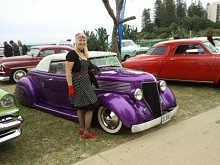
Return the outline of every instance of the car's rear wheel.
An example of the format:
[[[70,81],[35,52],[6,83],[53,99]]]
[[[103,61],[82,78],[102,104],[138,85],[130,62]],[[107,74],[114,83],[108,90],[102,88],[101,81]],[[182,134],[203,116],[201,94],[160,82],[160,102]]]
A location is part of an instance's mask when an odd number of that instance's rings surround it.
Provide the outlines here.
[[[125,61],[131,57],[129,55],[125,55],[124,60]]]
[[[99,123],[102,128],[107,132],[111,134],[116,134],[121,133],[124,129],[125,128],[122,122],[121,121],[115,113],[109,109],[105,107],[100,107],[97,114],[98,120]]]
[[[17,83],[21,78],[26,76],[27,74],[26,70],[20,69],[18,69],[14,71],[10,78],[12,82],[13,81],[15,83]]]

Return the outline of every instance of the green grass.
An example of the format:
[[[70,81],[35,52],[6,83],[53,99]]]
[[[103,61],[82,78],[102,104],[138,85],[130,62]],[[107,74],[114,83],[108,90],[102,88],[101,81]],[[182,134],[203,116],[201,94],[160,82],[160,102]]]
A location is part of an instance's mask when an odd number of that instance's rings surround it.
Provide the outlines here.
[[[21,113],[25,120],[22,126],[23,128],[23,133],[20,137],[2,144],[0,144],[0,165],[34,165],[32,164],[40,165],[58,165],[62,164],[69,165],[106,150],[126,142],[130,141],[159,129],[176,123],[214,108],[220,106],[219,98],[220,90],[217,86],[208,84],[171,82],[167,82],[169,87],[171,88],[175,95],[180,108],[178,113],[171,121],[167,123],[142,132],[133,134],[129,131],[128,131],[121,135],[112,135],[103,131],[97,123],[93,123],[92,129],[100,135],[97,139],[92,139],[84,140],[76,133],[78,128],[78,123],[43,112],[39,110],[33,109],[20,105],[19,106]],[[0,88],[8,91],[12,93],[14,92],[15,85],[7,82],[0,82]]]

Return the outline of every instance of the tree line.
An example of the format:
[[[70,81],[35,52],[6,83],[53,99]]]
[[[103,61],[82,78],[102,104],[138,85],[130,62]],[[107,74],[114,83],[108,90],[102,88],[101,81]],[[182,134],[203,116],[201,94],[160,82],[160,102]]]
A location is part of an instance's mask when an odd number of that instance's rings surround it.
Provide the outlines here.
[[[171,36],[177,35],[181,38],[188,38],[198,36],[205,36],[209,34],[214,35],[220,35],[220,21],[215,22],[211,21],[212,20],[207,19],[207,10],[203,6],[202,1],[198,0],[199,1],[194,1],[187,7],[185,0],[156,0],[154,7],[154,13],[152,18],[151,9],[146,9],[146,7],[142,13],[141,32],[138,36],[143,39],[149,39],[158,38],[163,39],[168,38]]]
[[[205,36],[209,34],[216,36],[220,36],[220,21],[213,22],[207,18],[207,9],[204,8],[201,0],[194,1],[187,7],[185,0],[156,0],[155,4],[154,2],[153,16],[150,9],[145,8],[142,13],[141,26],[141,32],[138,32],[137,28],[124,23],[123,26],[123,39],[131,39],[136,43],[143,39],[167,39],[176,36],[180,38],[187,38],[199,36]],[[95,29],[95,32],[84,31],[88,38],[88,46],[89,50],[94,50],[113,51],[111,46],[112,40],[109,40],[109,35],[104,27],[99,27],[101,28]],[[112,8],[108,4],[106,9],[111,11]],[[103,0],[103,3],[108,3],[108,0]],[[110,12],[110,16],[114,18]],[[111,35],[118,35],[114,33]],[[120,0],[120,5],[122,2]],[[116,24],[113,29],[115,29]],[[147,0],[146,5],[147,7]],[[118,6],[118,4],[115,5]]]

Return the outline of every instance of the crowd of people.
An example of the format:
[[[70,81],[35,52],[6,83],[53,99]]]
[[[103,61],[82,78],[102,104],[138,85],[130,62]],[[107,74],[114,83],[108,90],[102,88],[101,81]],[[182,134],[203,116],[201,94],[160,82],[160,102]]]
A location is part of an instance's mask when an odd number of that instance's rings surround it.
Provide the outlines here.
[[[16,44],[12,39],[10,42],[9,40],[9,43],[5,41],[4,43],[3,41],[4,49],[4,55],[7,57],[18,56],[22,55],[26,55],[28,51],[28,47],[19,40],[18,40]]]

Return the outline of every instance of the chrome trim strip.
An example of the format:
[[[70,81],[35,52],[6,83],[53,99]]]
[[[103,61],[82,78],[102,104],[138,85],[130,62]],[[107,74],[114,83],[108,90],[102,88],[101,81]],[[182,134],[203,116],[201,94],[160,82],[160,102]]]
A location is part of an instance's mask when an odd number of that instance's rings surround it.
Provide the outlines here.
[[[6,77],[0,77],[0,81],[9,81],[10,79],[10,77],[8,76]]]
[[[21,128],[20,128],[10,131],[15,133],[13,133],[8,135],[9,136],[5,136],[1,138],[0,139],[0,143],[4,142],[11,139],[15,138],[21,135],[22,131]]]
[[[132,124],[131,131],[133,133],[143,131],[151,128],[162,123],[162,119],[163,118],[159,117],[155,119],[141,124],[133,125]],[[179,105],[177,105],[173,110],[169,112],[169,113],[171,117],[175,115],[177,112],[179,108]]]
[[[20,127],[21,123],[25,120],[20,116],[19,117],[15,119],[9,120],[7,121],[6,119],[5,123],[3,122],[4,123],[0,123],[0,131],[3,131],[11,129],[11,128]]]
[[[130,83],[122,82],[116,82],[106,81],[98,80],[98,82],[100,89],[112,91],[114,86],[114,90],[121,91],[129,91],[131,90],[131,86]]]

